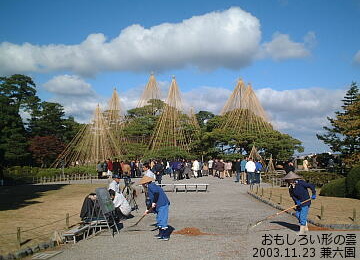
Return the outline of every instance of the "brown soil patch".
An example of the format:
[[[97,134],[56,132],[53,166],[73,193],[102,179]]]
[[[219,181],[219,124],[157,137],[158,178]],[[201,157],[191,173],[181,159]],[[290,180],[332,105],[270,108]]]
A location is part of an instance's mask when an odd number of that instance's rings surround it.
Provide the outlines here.
[[[308,225],[309,231],[329,231],[334,230],[329,228],[323,227],[321,227],[313,225],[309,225],[309,227]]]
[[[212,235],[213,234],[201,232],[198,228],[192,227],[187,227],[180,230],[176,231],[174,231],[173,234],[178,234],[192,236],[208,235]]]

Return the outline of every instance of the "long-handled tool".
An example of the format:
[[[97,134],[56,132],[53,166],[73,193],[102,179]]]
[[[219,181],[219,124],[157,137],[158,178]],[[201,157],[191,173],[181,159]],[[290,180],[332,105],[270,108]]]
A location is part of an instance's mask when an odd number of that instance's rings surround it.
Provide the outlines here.
[[[140,219],[134,224],[129,227],[129,228],[137,226],[140,221],[143,221],[141,220],[145,218],[144,217],[148,214],[146,213],[144,213]]]
[[[298,206],[299,205],[295,205],[291,207],[276,213],[265,218],[259,221],[258,221],[254,224],[250,224],[248,228],[248,229],[253,228],[258,225],[264,221],[272,218],[277,216],[294,208]],[[306,200],[301,202],[301,204],[305,203],[311,200],[312,199],[308,199]]]
[[[131,229],[132,228],[136,226],[143,220],[146,215],[148,215],[148,213],[150,213],[153,209],[154,208],[150,208],[147,213],[144,213],[138,221],[134,224],[128,227],[129,228]],[[134,230],[127,230],[130,231],[136,231]]]

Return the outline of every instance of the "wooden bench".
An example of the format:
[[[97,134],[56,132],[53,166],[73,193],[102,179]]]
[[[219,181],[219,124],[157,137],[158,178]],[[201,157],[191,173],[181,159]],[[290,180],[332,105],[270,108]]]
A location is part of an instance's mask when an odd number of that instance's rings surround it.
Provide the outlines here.
[[[86,237],[87,232],[90,227],[91,226],[87,224],[83,226],[79,226],[71,229],[67,231],[63,234],[65,244],[66,243],[73,242],[75,245],[76,241],[76,237],[82,235],[82,238],[85,239]]]
[[[179,189],[180,191],[182,187],[185,191],[186,192],[193,190],[197,191],[195,192],[201,191],[205,191],[206,193],[209,184],[205,184],[189,183],[185,183],[181,184],[174,184],[173,183],[174,187],[173,191],[177,192]],[[199,189],[200,188],[202,189]]]
[[[193,183],[171,183],[169,184],[163,183],[161,184],[156,184],[161,187],[162,187],[164,191],[169,191],[176,192],[180,190],[184,190],[185,192],[190,191],[197,191],[195,192],[202,191],[207,191],[209,184]],[[170,187],[170,190],[167,190],[166,187]],[[140,184],[139,186],[141,186]]]

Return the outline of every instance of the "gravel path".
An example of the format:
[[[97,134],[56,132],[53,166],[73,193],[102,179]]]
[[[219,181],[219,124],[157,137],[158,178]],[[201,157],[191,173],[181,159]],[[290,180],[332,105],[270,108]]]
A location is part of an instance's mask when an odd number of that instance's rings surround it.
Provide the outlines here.
[[[182,180],[177,183],[209,183],[208,192],[180,192],[176,193],[166,192],[171,202],[170,209],[169,224],[177,231],[189,227],[197,228],[209,235],[193,236],[172,234],[169,241],[161,241],[153,238],[157,231],[151,231],[154,227],[150,225],[156,222],[153,214],[147,216],[137,225],[138,231],[129,231],[129,227],[139,219],[145,209],[144,202],[144,195],[139,192],[138,203],[141,210],[132,213],[136,216],[123,222],[124,227],[119,234],[112,237],[109,232],[104,232],[88,240],[81,241],[74,245],[67,245],[60,249],[64,251],[52,259],[134,259],[252,259],[253,247],[261,246],[261,235],[265,232],[280,234],[295,233],[291,230],[295,227],[296,219],[288,214],[283,214],[270,221],[266,221],[247,232],[248,225],[277,212],[275,209],[251,197],[247,193],[249,187],[234,182],[232,178],[220,179],[208,176],[197,179]],[[163,183],[173,183],[169,177],[164,177]]]

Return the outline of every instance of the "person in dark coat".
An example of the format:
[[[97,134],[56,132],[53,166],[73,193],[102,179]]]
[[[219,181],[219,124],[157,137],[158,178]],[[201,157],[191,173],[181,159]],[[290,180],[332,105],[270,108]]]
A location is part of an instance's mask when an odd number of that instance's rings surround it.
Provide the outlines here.
[[[154,237],[165,241],[169,240],[170,234],[168,227],[168,222],[169,208],[170,202],[168,198],[162,188],[154,183],[155,179],[151,178],[147,176],[143,176],[139,184],[143,185],[144,189],[147,189],[147,193],[150,201],[150,207],[143,214],[147,214],[151,212],[155,212],[156,214],[157,225],[159,229],[159,234]]]
[[[312,193],[311,199],[316,199],[316,194],[315,185],[302,180],[300,176],[299,176],[293,172],[289,172],[283,179],[289,184],[289,193],[295,204],[297,205],[296,210],[296,217],[298,218],[300,227],[299,235],[304,234],[305,231],[308,231],[307,222],[307,218],[309,210],[311,203],[310,197],[308,189],[311,189]]]
[[[81,220],[85,222],[91,221],[92,216],[93,218],[97,217],[99,209],[98,207],[94,209],[95,205],[96,197],[96,193],[90,193],[89,195],[85,197],[81,210],[80,215]]]
[[[293,163],[290,161],[286,164],[285,163],[284,169],[287,175],[289,172],[295,172],[295,168]]]

